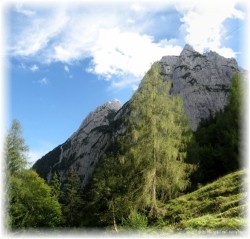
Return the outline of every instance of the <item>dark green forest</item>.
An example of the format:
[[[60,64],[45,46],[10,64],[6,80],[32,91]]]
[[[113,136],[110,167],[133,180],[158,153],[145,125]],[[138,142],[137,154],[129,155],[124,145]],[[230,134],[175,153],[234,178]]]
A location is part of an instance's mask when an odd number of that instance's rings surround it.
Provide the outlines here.
[[[245,222],[244,216],[246,195],[244,191],[243,178],[245,174],[241,160],[241,132],[242,80],[239,73],[233,76],[231,89],[227,105],[223,111],[217,113],[213,118],[201,123],[198,129],[194,133],[190,128],[184,109],[182,96],[169,94],[173,82],[164,80],[160,72],[160,67],[158,63],[154,63],[143,79],[137,91],[129,102],[129,112],[122,119],[123,134],[117,137],[100,160],[88,185],[83,190],[80,186],[80,179],[74,169],[70,170],[64,183],[60,182],[55,171],[49,186],[35,171],[27,168],[27,153],[28,149],[22,136],[21,126],[18,121],[14,120],[6,138],[5,150],[6,166],[6,187],[7,215],[6,225],[11,231],[47,228],[57,230],[62,228],[99,229],[111,232],[122,232],[130,230],[147,231],[151,232],[161,230],[172,232],[180,230],[222,230],[238,231],[243,229]],[[114,122],[114,128],[121,127],[120,123]]]

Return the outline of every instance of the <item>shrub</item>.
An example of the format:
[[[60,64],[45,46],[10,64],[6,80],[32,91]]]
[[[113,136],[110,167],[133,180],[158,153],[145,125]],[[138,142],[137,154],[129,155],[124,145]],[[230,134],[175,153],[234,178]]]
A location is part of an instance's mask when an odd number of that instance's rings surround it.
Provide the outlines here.
[[[122,222],[122,226],[126,228],[126,229],[137,230],[144,230],[146,229],[148,224],[148,220],[146,216],[140,213],[135,210],[132,210],[130,214],[127,219],[123,219]]]

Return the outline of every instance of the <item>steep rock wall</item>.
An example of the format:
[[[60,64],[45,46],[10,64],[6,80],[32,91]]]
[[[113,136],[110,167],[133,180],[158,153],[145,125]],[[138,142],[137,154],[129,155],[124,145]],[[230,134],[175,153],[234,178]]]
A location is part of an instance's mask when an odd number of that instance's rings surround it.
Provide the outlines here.
[[[210,52],[203,54],[196,52],[190,45],[186,45],[180,55],[181,56],[164,56],[159,62],[161,66],[162,72],[166,80],[171,80],[173,83],[171,94],[180,94],[183,98],[185,111],[189,119],[190,125],[193,130],[196,130],[201,121],[215,116],[216,112],[223,110],[227,103],[233,74],[240,71],[236,60],[232,58],[225,58],[219,55],[215,52]]]

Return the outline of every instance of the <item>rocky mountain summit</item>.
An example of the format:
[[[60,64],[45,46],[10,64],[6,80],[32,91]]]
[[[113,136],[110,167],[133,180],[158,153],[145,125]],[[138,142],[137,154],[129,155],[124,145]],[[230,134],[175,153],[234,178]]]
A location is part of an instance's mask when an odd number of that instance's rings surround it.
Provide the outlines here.
[[[186,45],[179,56],[164,56],[159,62],[161,69],[161,73],[165,79],[172,81],[172,87],[169,93],[174,95],[179,94],[183,97],[185,111],[189,120],[191,128],[195,131],[202,121],[215,116],[216,112],[223,110],[227,103],[233,74],[240,71],[240,69],[235,59],[222,57],[215,52],[210,52],[202,54],[195,51],[190,45]],[[124,125],[120,120],[123,115],[128,115],[129,111],[129,101],[122,107],[119,101],[111,101],[99,107],[88,115],[79,128],[66,142],[58,146],[35,163],[33,167],[38,173],[38,174],[49,182],[54,172],[58,172],[60,181],[64,181],[68,172],[71,168],[75,169],[80,177],[83,188],[88,182],[98,161],[105,151],[111,144],[116,136],[120,134],[124,131]]]
[[[239,67],[235,59],[231,58],[225,58],[212,51],[204,54],[201,54],[195,51],[190,45],[186,45],[180,55],[181,56],[164,56],[159,62],[162,69],[162,73],[166,79],[171,80],[173,83],[171,94],[180,94],[183,98],[185,111],[189,119],[191,128],[195,131],[201,121],[215,116],[216,112],[223,110],[227,103],[229,91],[230,91],[232,75],[235,73],[240,71]]]

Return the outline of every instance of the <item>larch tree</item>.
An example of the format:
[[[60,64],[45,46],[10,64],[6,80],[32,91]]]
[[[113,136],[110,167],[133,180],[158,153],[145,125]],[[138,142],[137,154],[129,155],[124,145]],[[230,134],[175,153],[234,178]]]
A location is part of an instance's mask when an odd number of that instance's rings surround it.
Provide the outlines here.
[[[189,175],[194,170],[194,166],[185,162],[187,151],[187,147],[192,139],[192,133],[186,116],[184,112],[182,97],[170,95],[171,81],[165,81],[161,75],[159,64],[155,62],[145,76],[138,90],[128,104],[128,111],[122,120],[124,129],[122,135],[118,136],[114,144],[102,159],[93,176],[92,187],[93,208],[98,209],[96,213],[103,223],[115,227],[117,222],[120,223],[123,218],[129,218],[129,214],[136,211],[148,214],[149,217],[155,217],[159,212],[158,201],[163,203],[170,199],[178,196],[180,192],[186,189],[189,184]]]
[[[145,76],[137,92],[134,96],[131,103],[131,113],[128,119],[130,127],[121,141],[125,148],[124,154],[119,157],[119,161],[124,161],[124,166],[134,171],[134,180],[130,180],[129,187],[129,192],[131,199],[138,208],[148,208],[151,216],[156,216],[158,210],[157,203],[158,200],[165,202],[170,199],[179,195],[179,193],[187,188],[189,184],[189,175],[194,167],[184,162],[186,155],[187,147],[192,138],[192,134],[183,106],[183,102],[181,96],[174,96],[169,94],[172,82],[164,80],[160,73],[160,67],[158,63],[155,63]]]

